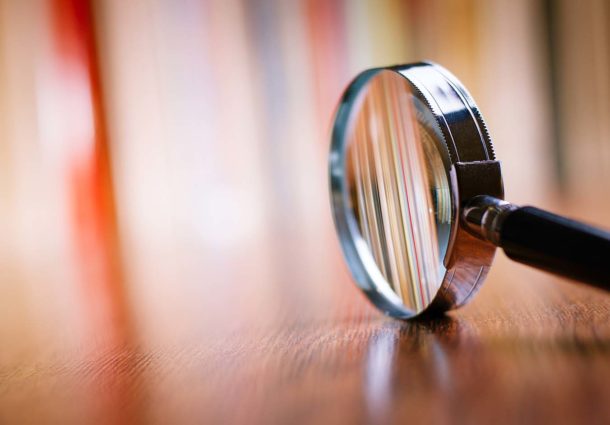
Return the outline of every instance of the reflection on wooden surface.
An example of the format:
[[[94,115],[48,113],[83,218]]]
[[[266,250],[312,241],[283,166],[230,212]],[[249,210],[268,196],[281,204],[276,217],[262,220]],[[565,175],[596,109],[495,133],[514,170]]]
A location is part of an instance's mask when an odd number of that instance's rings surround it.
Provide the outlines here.
[[[41,422],[81,423],[115,421],[157,423],[326,423],[408,421],[431,423],[461,422],[602,423],[609,419],[608,395],[610,324],[610,297],[593,289],[581,288],[500,259],[486,285],[470,306],[434,321],[405,323],[382,317],[367,304],[346,277],[335,279],[329,270],[326,278],[311,279],[305,289],[293,290],[289,279],[282,282],[233,280],[198,299],[201,311],[182,318],[159,315],[148,327],[174,327],[175,334],[140,336],[124,347],[109,349],[95,334],[72,340],[67,329],[48,329],[47,337],[59,342],[27,354],[13,350],[13,341],[3,338],[3,359],[0,377],[2,419],[8,423]],[[251,293],[250,284],[266,293],[267,297],[233,297],[239,291]],[[219,302],[224,303],[224,315],[212,318],[207,312]],[[306,281],[307,269],[293,269]]]

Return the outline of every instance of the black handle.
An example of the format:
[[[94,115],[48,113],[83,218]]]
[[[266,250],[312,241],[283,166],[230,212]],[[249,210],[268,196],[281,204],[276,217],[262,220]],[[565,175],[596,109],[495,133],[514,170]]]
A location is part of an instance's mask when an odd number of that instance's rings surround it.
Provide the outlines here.
[[[516,261],[577,280],[586,282],[603,289],[610,290],[610,233],[576,221],[568,219],[533,207],[520,207],[507,214],[501,225],[499,246],[503,248],[508,257]]]

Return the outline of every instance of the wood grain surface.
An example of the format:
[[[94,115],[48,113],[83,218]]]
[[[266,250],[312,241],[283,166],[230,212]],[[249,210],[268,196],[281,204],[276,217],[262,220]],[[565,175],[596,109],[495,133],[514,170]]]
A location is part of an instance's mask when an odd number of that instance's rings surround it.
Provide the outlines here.
[[[201,281],[197,297],[184,282],[174,281],[174,290],[157,286],[171,281],[172,273],[147,286],[149,295],[135,300],[132,289],[130,320],[122,323],[110,319],[104,324],[86,312],[70,313],[65,300],[44,312],[14,308],[19,296],[3,292],[2,343],[0,370],[0,423],[395,423],[608,423],[610,419],[610,296],[594,289],[584,288],[510,262],[500,252],[488,282],[469,306],[432,321],[402,323],[382,316],[358,293],[339,258],[313,281],[306,278],[314,272],[295,261],[275,278],[255,280],[236,255],[231,260],[237,275],[227,270],[227,280]],[[53,294],[46,293],[44,305],[52,304]],[[337,245],[330,250],[338,257]]]

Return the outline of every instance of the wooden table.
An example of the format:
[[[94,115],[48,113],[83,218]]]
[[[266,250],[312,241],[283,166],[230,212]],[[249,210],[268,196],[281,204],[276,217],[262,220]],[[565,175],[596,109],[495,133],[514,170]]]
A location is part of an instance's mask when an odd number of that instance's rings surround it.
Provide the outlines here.
[[[70,275],[52,256],[44,261],[30,253],[22,257],[5,255],[0,314],[0,423],[149,423],[158,424],[203,423],[291,424],[296,423],[610,423],[610,296],[510,262],[500,252],[487,283],[469,306],[428,322],[402,322],[383,317],[368,303],[351,282],[336,241],[325,226],[325,237],[318,246],[290,243],[291,235],[283,234],[264,247],[258,239],[236,251],[203,251],[183,240],[180,244],[126,243],[124,255],[131,261],[113,290],[78,286],[81,279]]]

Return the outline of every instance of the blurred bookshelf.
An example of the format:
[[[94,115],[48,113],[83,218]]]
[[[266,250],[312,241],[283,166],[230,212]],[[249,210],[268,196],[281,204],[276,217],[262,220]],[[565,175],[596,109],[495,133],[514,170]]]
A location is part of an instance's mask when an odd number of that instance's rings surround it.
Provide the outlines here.
[[[381,0],[377,1],[267,0],[170,1],[0,0],[0,228],[5,236],[0,255],[8,275],[0,284],[0,294],[17,300],[0,323],[8,333],[15,329],[2,323],[33,323],[16,317],[52,317],[59,323],[68,322],[96,302],[68,310],[69,299],[99,298],[99,291],[138,301],[135,317],[152,317],[160,311],[187,319],[199,310],[199,301],[216,287],[249,280],[236,299],[245,310],[275,295],[278,287],[320,301],[319,308],[327,308],[335,287],[321,283],[338,279],[340,257],[330,217],[326,172],[329,130],[337,100],[349,80],[364,68],[424,60],[436,61],[455,73],[470,89],[487,120],[504,173],[507,196],[516,203],[535,203],[544,207],[575,197],[586,205],[607,202],[610,164],[609,5],[604,0],[570,1]],[[102,276],[93,293],[81,282],[93,279],[75,271],[81,264],[90,264],[89,272]],[[574,208],[574,215],[610,225],[605,212]],[[220,300],[216,311],[205,311],[211,323],[225,312]],[[123,313],[113,307],[99,310],[114,320]],[[308,274],[293,276],[296,264]],[[34,287],[44,274],[46,288]],[[58,23],[57,16],[72,17]]]
[[[610,78],[610,3],[600,0],[590,0],[578,4],[568,1],[546,1],[549,35],[548,39],[551,61],[549,72],[553,82],[553,117],[556,164],[556,172],[562,191],[582,197],[608,199],[607,182],[610,176]]]

